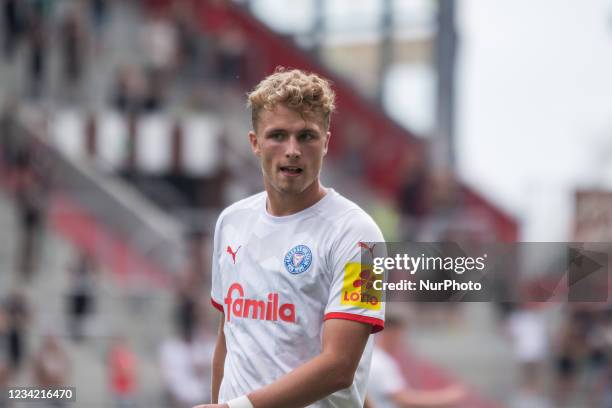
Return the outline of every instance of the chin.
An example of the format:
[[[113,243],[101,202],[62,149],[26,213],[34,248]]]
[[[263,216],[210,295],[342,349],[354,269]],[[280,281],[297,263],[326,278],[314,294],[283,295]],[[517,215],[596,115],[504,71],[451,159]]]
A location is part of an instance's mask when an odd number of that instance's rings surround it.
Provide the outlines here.
[[[276,189],[280,192],[284,194],[299,194],[303,192],[304,190],[303,186],[280,186]]]
[[[276,182],[270,182],[270,186],[275,190],[283,194],[290,194],[294,195],[303,193],[306,190],[316,181],[314,180],[309,180],[307,183],[303,180],[295,180],[292,182],[289,180],[284,180],[276,180]]]
[[[283,181],[276,183],[271,183],[271,186],[277,191],[283,194],[299,194],[305,190],[305,186],[301,183],[289,183]]]

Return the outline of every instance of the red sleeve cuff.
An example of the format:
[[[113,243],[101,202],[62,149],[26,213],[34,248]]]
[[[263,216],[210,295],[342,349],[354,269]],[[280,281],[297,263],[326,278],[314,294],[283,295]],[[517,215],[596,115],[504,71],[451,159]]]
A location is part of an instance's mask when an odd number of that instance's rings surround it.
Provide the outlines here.
[[[324,321],[331,319],[341,319],[355,321],[371,325],[372,329],[371,333],[376,333],[384,329],[384,320],[372,317],[343,312],[333,312],[327,313],[324,317]]]
[[[222,305],[218,303],[213,299],[211,297],[211,303],[213,307],[214,307],[221,312],[224,313],[224,309]]]

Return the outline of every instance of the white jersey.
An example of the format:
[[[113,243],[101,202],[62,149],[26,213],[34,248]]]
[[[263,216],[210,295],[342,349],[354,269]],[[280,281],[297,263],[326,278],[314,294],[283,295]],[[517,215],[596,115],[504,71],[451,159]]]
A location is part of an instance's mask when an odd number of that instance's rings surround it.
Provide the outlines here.
[[[328,319],[345,319],[371,324],[373,333],[383,329],[384,323],[384,307],[380,292],[360,290],[374,277],[360,262],[361,252],[365,249],[373,253],[370,242],[384,242],[383,236],[375,223],[361,208],[329,188],[326,195],[314,205],[296,214],[280,217],[271,216],[266,210],[267,194],[263,192],[238,202],[222,212],[215,227],[212,279],[212,304],[224,314],[224,331],[227,348],[223,379],[220,390],[219,401],[224,402],[264,387],[320,354],[323,322]],[[351,386],[311,405],[317,407],[355,408],[363,406],[373,345],[370,336]]]
[[[368,399],[375,408],[397,408],[398,406],[392,399],[393,394],[405,390],[409,388],[405,382],[399,366],[392,356],[380,348],[375,346],[372,355],[372,359],[370,377],[368,388]]]

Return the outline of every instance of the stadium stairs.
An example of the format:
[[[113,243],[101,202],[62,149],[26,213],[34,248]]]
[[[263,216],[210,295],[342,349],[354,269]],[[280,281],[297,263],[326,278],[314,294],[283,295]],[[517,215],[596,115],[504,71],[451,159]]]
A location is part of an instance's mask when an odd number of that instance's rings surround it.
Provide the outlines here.
[[[28,283],[23,282],[16,269],[16,252],[20,235],[16,212],[6,183],[3,179],[0,198],[0,239],[4,244],[0,250],[0,298],[4,299],[15,290],[25,293],[29,305],[30,320],[26,330],[28,347],[25,361],[31,361],[44,336],[51,334],[59,337],[70,361],[71,369],[69,384],[77,388],[77,407],[111,407],[115,404],[109,390],[106,357],[114,335],[122,335],[127,339],[136,354],[139,389],[137,400],[143,405],[161,408],[163,384],[160,371],[157,365],[157,349],[162,340],[171,335],[171,319],[172,295],[165,286],[147,276],[133,276],[137,262],[130,261],[140,257],[119,235],[109,231],[77,205],[69,203],[61,193],[52,195],[46,224],[41,233],[41,250],[37,271]],[[94,236],[97,254],[106,254],[97,259],[99,268],[95,278],[96,307],[86,326],[84,342],[74,342],[69,335],[66,311],[68,294],[71,284],[70,270],[79,252],[91,250],[84,238]],[[15,381],[15,385],[32,385],[31,365],[26,362]]]

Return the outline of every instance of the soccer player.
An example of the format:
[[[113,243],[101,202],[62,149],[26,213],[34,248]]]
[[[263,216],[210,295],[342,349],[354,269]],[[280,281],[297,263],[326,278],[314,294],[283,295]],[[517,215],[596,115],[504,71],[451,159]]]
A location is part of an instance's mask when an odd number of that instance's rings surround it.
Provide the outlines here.
[[[358,206],[320,182],[320,170],[330,142],[330,118],[335,106],[335,96],[328,81],[316,75],[297,70],[278,70],[263,80],[249,95],[253,129],[248,135],[252,150],[260,160],[265,191],[233,204],[222,212],[215,227],[212,280],[212,303],[222,314],[214,356],[212,387],[213,403],[198,408],[270,408],[315,407],[355,408],[363,406],[373,345],[371,334],[384,329],[384,305],[379,294],[361,290],[371,286],[372,274],[360,265],[361,253],[379,251],[371,242],[383,242],[383,237],[375,222]]]

